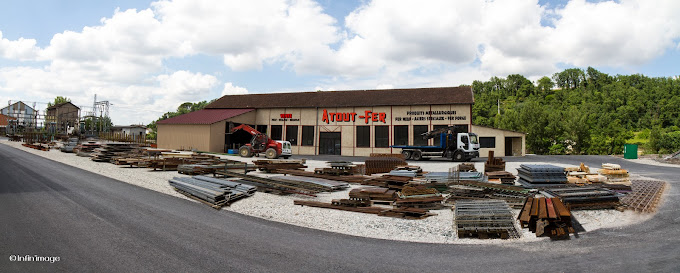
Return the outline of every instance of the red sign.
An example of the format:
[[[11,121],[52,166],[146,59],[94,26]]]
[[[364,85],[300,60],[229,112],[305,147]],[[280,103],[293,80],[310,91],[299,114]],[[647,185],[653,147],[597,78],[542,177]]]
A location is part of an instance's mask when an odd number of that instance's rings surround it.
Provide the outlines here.
[[[325,108],[323,111],[322,122],[326,122],[327,124],[332,121],[335,122],[355,122],[357,117],[357,113],[353,112],[337,113],[329,113]],[[377,122],[381,122],[386,123],[386,113],[382,112],[378,113],[375,113],[371,111],[365,111],[364,115],[358,117],[358,119],[363,119],[367,125],[370,121]]]
[[[284,118],[282,119],[288,118],[292,118],[292,114],[280,114],[280,118]]]

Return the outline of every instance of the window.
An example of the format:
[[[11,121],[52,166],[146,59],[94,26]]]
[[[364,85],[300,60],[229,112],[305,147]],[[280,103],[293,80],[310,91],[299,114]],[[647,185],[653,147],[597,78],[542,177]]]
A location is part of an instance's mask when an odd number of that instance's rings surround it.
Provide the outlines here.
[[[427,132],[428,130],[428,125],[414,125],[413,128],[414,146],[427,146],[428,142],[428,140],[423,138],[422,134]]]
[[[282,132],[283,128],[282,125],[271,125],[271,131],[270,138],[273,140],[282,140]]]
[[[356,147],[370,147],[370,126],[356,126]]]
[[[296,125],[287,125],[286,128],[286,140],[290,142],[292,146],[293,145],[297,145],[298,133],[298,126]]]
[[[408,135],[409,137],[408,130],[409,125],[397,125],[399,126],[394,126],[394,145],[408,145]]]
[[[479,140],[480,148],[495,148],[495,137],[479,137]]]
[[[264,134],[267,134],[267,125],[257,125],[256,128],[256,130]]]
[[[374,127],[375,131],[375,144],[374,144],[376,148],[385,148],[389,147],[389,126],[386,126],[382,125],[380,126],[376,126]]]
[[[302,141],[301,145],[304,146],[313,146],[314,144],[314,126],[302,126]]]

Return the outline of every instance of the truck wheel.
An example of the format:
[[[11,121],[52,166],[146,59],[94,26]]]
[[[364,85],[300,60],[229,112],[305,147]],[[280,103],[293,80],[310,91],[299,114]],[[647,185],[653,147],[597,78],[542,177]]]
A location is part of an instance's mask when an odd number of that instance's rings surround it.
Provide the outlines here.
[[[265,151],[266,158],[270,159],[274,159],[278,158],[278,155],[275,149],[273,148],[270,148]]]
[[[282,158],[287,159],[291,156],[282,156]]]
[[[411,152],[406,150],[403,150],[401,153],[403,156],[405,160],[411,159]]]
[[[463,161],[464,157],[463,153],[459,151],[455,151],[457,152],[454,152],[453,156],[453,160],[456,161]]]
[[[253,154],[249,147],[245,146],[243,146],[239,148],[239,155],[242,157],[252,157],[253,155]]]
[[[415,160],[417,161],[422,160],[422,155],[420,151],[414,151],[412,155],[411,154],[411,159]]]

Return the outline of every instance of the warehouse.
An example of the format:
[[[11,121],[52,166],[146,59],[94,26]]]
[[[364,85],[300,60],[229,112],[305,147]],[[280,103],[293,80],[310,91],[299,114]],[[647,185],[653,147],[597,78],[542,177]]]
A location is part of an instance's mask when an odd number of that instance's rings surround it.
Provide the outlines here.
[[[480,137],[480,156],[485,157],[489,151],[494,151],[496,156],[520,156],[525,154],[525,134],[516,132],[472,125],[472,108],[474,97],[471,87],[444,87],[438,88],[338,91],[329,91],[235,95],[224,96],[208,105],[205,109],[157,122],[158,148],[188,149],[221,153],[249,142],[251,137],[248,133],[241,131],[229,134],[229,127],[247,124],[268,135],[273,139],[290,141],[293,147],[293,154],[308,155],[322,154],[352,156],[367,156],[373,153],[399,153],[400,149],[390,148],[391,145],[438,145],[438,139],[423,140],[419,135],[430,130],[453,125],[466,132],[477,133]]]

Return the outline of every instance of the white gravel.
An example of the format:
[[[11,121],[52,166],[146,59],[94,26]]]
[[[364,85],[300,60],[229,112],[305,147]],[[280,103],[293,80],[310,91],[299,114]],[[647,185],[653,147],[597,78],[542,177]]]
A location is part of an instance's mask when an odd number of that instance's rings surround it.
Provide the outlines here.
[[[452,227],[453,214],[450,209],[432,210],[438,215],[420,220],[410,220],[344,211],[293,205],[293,200],[301,199],[328,202],[332,199],[347,198],[349,190],[320,194],[316,197],[296,195],[282,196],[258,192],[253,196],[236,202],[224,209],[243,214],[284,223],[356,236],[394,240],[431,243],[479,244],[509,244],[517,242],[548,240],[546,237],[538,238],[526,229],[519,229],[523,238],[511,240],[494,240],[458,239]],[[168,183],[169,179],[176,176],[186,176],[173,171],[155,171],[145,168],[130,168],[107,163],[97,163],[85,157],[78,157],[71,153],[63,153],[56,149],[46,152],[21,146],[21,142],[11,142],[3,138],[0,143],[62,163],[135,185],[184,199],[191,200],[174,191]],[[649,219],[652,215],[643,215],[631,211],[621,212],[614,210],[596,210],[592,211],[574,211],[573,215],[578,219],[587,232],[602,228],[614,228],[632,224]],[[426,161],[422,162],[409,162],[409,164],[421,166],[424,171],[446,171],[458,163],[449,162]],[[320,167],[326,167],[326,162],[307,159],[308,171]],[[505,169],[516,174],[520,164],[533,164],[529,162],[520,163],[508,162]],[[240,158],[232,156],[222,156],[251,163],[253,159]],[[483,169],[483,162],[475,162],[476,169]],[[520,210],[512,210],[516,216]],[[560,166],[569,166],[561,164],[553,164]]]

